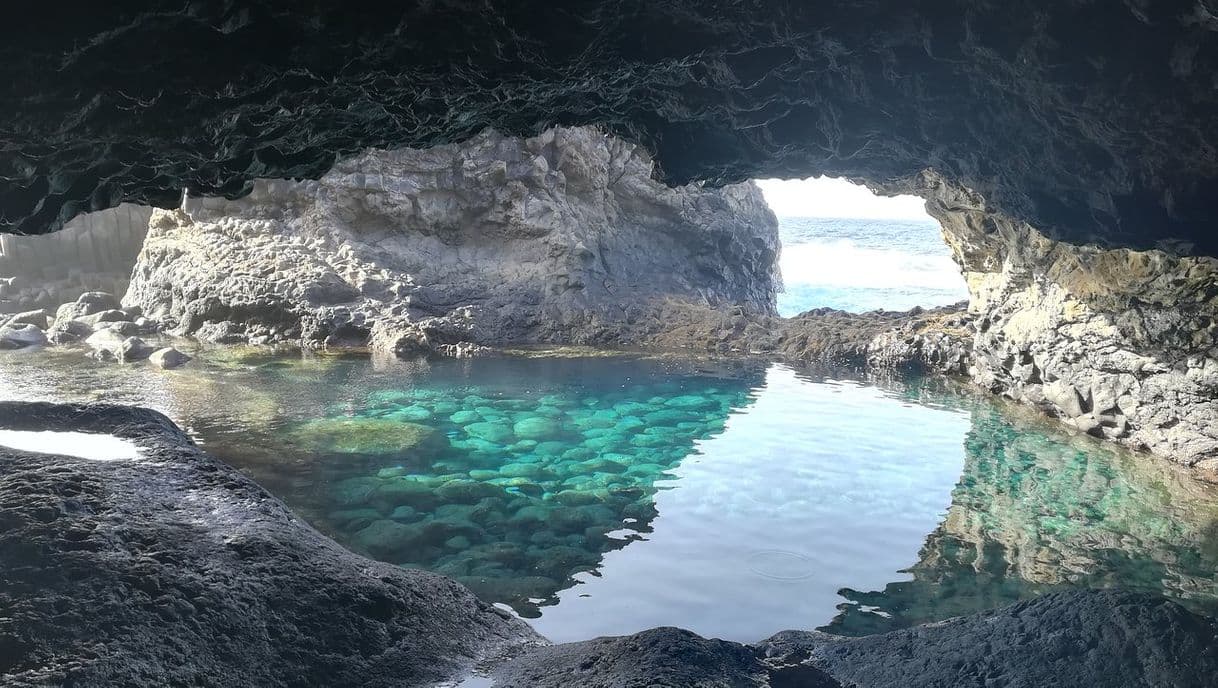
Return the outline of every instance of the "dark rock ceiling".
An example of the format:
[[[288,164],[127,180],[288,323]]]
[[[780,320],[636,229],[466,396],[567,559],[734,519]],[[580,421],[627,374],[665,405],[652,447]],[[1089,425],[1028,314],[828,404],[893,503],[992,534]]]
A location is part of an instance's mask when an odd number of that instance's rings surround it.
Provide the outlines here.
[[[531,133],[552,124],[599,123],[654,150],[667,182],[728,182],[753,177],[833,174],[882,184],[929,167],[983,194],[991,204],[1061,238],[1145,247],[1165,239],[1189,240],[1197,253],[1218,254],[1218,51],[1218,0],[890,0],[576,0],[436,0],[381,5],[330,0],[225,2],[154,0],[138,3],[82,1],[29,3],[0,22],[0,232],[50,232],[74,214],[127,200],[173,207],[185,186],[195,193],[241,195],[252,177],[316,177],[338,157],[372,146],[422,146],[462,139],[490,126],[509,133]]]

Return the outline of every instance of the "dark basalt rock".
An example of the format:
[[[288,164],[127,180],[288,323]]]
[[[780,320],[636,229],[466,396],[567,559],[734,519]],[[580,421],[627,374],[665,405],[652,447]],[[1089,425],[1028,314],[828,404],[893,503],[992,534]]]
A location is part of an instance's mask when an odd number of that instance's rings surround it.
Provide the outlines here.
[[[542,648],[505,665],[494,675],[496,688],[538,688],[580,686],[585,688],[686,687],[713,688],[884,688],[1028,686],[1054,686],[1060,688],[1126,688],[1134,686],[1186,688],[1210,686],[1218,666],[1218,625],[1165,600],[1129,593],[1088,591],[1052,594],[993,612],[857,639],[812,632],[786,631],[754,646],[704,639],[687,631],[668,628],[654,629],[630,636]]]
[[[1212,686],[1218,667],[1218,625],[1213,620],[1200,617],[1171,602],[1141,594],[1106,591],[1054,593],[991,612],[873,636],[845,638],[819,633],[785,631],[758,645],[771,660],[782,664],[794,661],[823,669],[847,686],[915,688],[937,686],[1045,686],[1091,688],[1127,688],[1133,686],[1187,688]]]
[[[162,415],[146,410],[107,406],[0,403],[0,427],[15,429],[102,432],[133,440],[144,450],[141,460],[100,461],[0,448],[0,632],[0,683],[6,686],[226,685],[233,686],[418,686],[450,677],[487,655],[540,640],[525,624],[477,600],[467,589],[444,577],[375,562],[348,552],[294,517],[280,502],[230,467],[201,452]]]
[[[883,185],[933,167],[946,181],[977,191],[995,209],[1058,238],[1144,248],[1166,239],[1193,242],[1175,250],[1218,254],[1213,222],[1218,215],[1218,7],[1210,0],[1036,2],[1032,0],[919,2],[762,0],[712,4],[697,0],[578,0],[557,6],[538,0],[435,0],[410,7],[325,0],[308,3],[155,1],[129,3],[44,3],[7,17],[0,38],[0,75],[5,105],[0,123],[0,232],[39,233],[56,229],[77,213],[130,201],[173,207],[185,186],[194,193],[241,196],[255,177],[318,177],[339,158],[370,147],[425,146],[465,139],[491,126],[507,134],[534,134],[553,124],[599,124],[654,151],[667,181],[705,180],[718,184],[762,176],[839,175]]]
[[[750,647],[721,640],[705,639],[686,630],[674,628],[655,628],[630,636],[598,639],[543,648],[507,665],[494,676],[496,688],[566,688],[572,686],[607,688],[655,687],[660,688],[760,688],[767,685],[768,671]],[[826,688],[837,686],[837,682],[827,679]]]

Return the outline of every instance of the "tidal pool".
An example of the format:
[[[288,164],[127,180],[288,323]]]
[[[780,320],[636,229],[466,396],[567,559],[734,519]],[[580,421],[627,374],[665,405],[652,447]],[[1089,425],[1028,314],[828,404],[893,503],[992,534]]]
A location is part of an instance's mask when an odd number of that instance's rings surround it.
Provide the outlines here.
[[[1209,614],[1218,611],[1218,489],[1159,459],[1131,454],[1063,431],[1031,413],[922,379],[861,380],[752,361],[731,363],[633,356],[491,358],[410,363],[223,348],[203,350],[187,369],[168,372],[93,362],[65,351],[0,353],[0,399],[96,400],[147,405],[169,414],[208,450],[254,477],[315,526],[350,548],[395,564],[432,570],[460,579],[488,601],[507,605],[557,642],[676,624],[709,636],[752,642],[784,628],[821,628],[845,634],[872,633],[985,609],[1062,587],[1124,587],[1159,592]]]

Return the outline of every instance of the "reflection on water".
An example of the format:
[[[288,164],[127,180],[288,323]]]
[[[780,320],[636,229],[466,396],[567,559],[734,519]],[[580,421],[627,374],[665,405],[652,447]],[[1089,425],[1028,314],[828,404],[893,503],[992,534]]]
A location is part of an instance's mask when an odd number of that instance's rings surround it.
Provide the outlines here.
[[[100,461],[131,460],[140,458],[140,450],[133,442],[109,435],[77,432],[39,431],[5,430],[0,428],[0,445],[24,451],[65,455]]]
[[[148,405],[168,413],[212,452],[256,478],[308,521],[353,549],[399,565],[428,568],[460,579],[489,601],[506,603],[556,641],[676,624],[710,636],[752,641],[781,629],[820,627],[856,635],[985,609],[1061,586],[1136,587],[1168,594],[1197,608],[1213,609],[1218,592],[1218,491],[1161,462],[1062,434],[1042,421],[924,380],[869,383],[811,376],[784,367],[635,358],[492,359],[375,365],[364,359],[271,354],[252,349],[211,349],[179,372],[97,363],[58,351],[0,354],[0,398],[107,401]]]
[[[841,591],[848,601],[825,630],[853,635],[883,631],[995,607],[1063,587],[1112,587],[1137,589],[1170,596],[1203,613],[1218,614],[1218,487],[1196,480],[1184,469],[1159,459],[1124,452],[1086,436],[1068,437],[1044,426],[1049,422],[1024,409],[977,403],[971,411],[971,426],[965,438],[965,463],[945,519],[928,536],[916,563],[908,570],[913,579],[897,581],[869,593],[860,585]]]

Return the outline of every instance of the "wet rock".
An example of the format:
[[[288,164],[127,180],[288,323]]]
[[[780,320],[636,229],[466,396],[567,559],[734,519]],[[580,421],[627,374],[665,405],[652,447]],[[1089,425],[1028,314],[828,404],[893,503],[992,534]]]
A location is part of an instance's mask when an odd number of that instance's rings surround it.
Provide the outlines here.
[[[417,404],[395,410],[388,416],[390,417],[412,422],[421,422],[430,420],[434,415],[432,411],[423,406]]]
[[[165,347],[154,351],[150,354],[149,359],[150,363],[155,366],[162,369],[176,369],[186,364],[192,360],[192,357],[179,351],[175,348],[171,347]]]
[[[657,628],[628,637],[608,638],[543,648],[507,665],[494,674],[496,688],[566,688],[570,686],[604,686],[608,688],[626,688],[636,686],[651,686],[701,688],[760,688],[769,686],[769,673],[749,647],[724,641],[704,639],[688,631],[674,628]],[[808,683],[808,688],[835,687],[837,682]]]
[[[465,432],[476,438],[499,445],[512,443],[515,439],[515,437],[510,426],[494,422],[481,421],[469,424],[464,427]]]
[[[352,541],[358,549],[380,559],[391,559],[400,555],[411,548],[425,536],[422,529],[416,526],[394,520],[381,518],[372,522],[354,534]]]
[[[401,454],[418,461],[436,457],[448,447],[448,440],[435,429],[427,426],[395,420],[379,418],[321,418],[304,423],[291,431],[292,440],[309,447],[323,447],[328,451],[358,454]]]
[[[62,685],[182,685],[186,684],[424,686],[461,675],[472,663],[539,639],[527,626],[474,597],[467,589],[441,576],[375,562],[349,552],[306,525],[269,494],[230,467],[201,452],[164,417],[151,411],[103,406],[0,403],[0,428],[116,433],[139,444],[146,458],[105,462],[0,448],[0,500],[5,504],[5,528],[1,529],[0,590],[0,638],[4,638],[0,682],[7,686]]]
[[[364,529],[375,521],[382,519],[382,515],[377,510],[368,508],[331,511],[327,516],[331,523],[347,531],[358,531]]]
[[[515,436],[523,440],[533,440],[537,441],[551,439],[561,434],[561,425],[549,417],[534,416],[517,421],[513,426],[512,430]]]
[[[1009,685],[1108,688],[1139,686],[1195,688],[1211,685],[1213,672],[1218,670],[1218,649],[1213,643],[1218,623],[1195,615],[1174,603],[1149,596],[1123,592],[1087,591],[1053,594],[990,612],[911,629],[857,638],[794,631],[781,633],[757,646],[775,666],[789,663],[819,668],[846,685],[913,688],[936,686],[991,686],[997,676]]]
[[[0,349],[20,349],[35,346],[41,346],[47,344],[48,340],[44,332],[33,324],[17,324],[0,326]]]
[[[114,330],[102,329],[95,332],[85,339],[85,344],[92,348],[95,357],[104,361],[128,362],[146,359],[154,349],[139,337],[125,336]]]
[[[426,512],[435,508],[439,501],[432,487],[418,481],[402,478],[396,478],[377,482],[365,496],[363,503],[373,504],[384,511],[390,512],[401,506],[409,506],[416,510]],[[350,486],[355,490],[352,496],[357,496],[364,485],[354,485]]]

